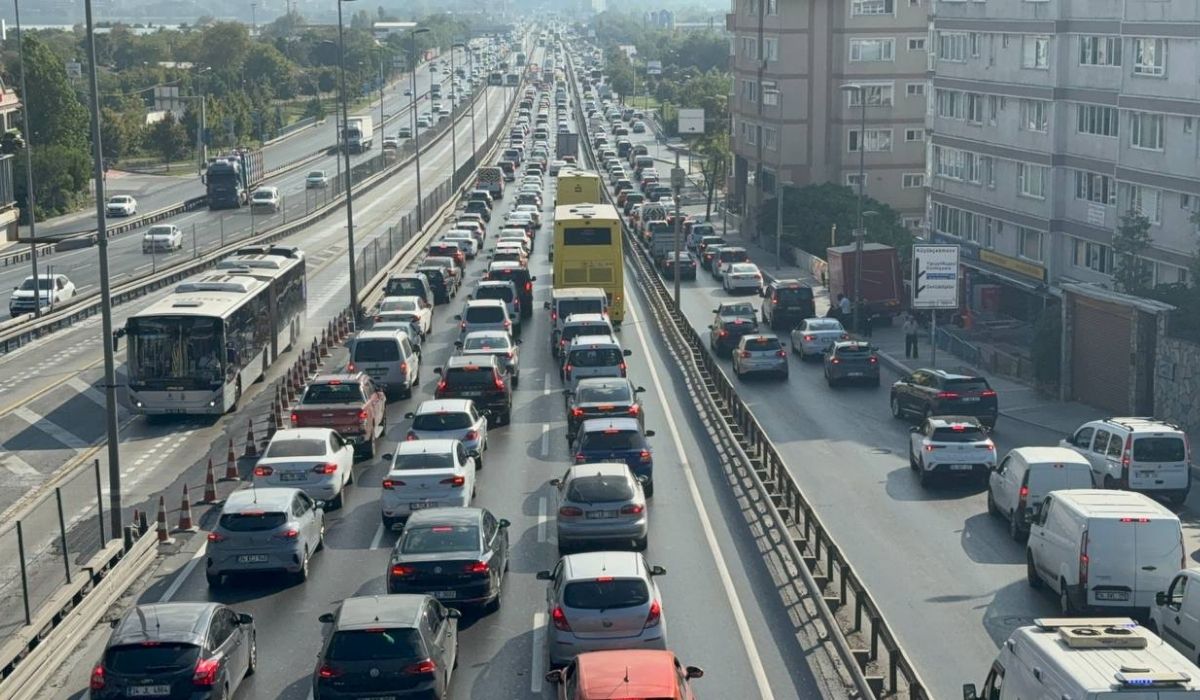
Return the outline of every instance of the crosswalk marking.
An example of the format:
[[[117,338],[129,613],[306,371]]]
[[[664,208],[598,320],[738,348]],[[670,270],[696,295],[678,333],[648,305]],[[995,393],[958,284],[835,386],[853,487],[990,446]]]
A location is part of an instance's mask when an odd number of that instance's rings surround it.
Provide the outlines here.
[[[107,409],[107,403],[106,396],[99,390],[76,375],[67,380],[66,385],[100,406]]]
[[[12,413],[16,416],[49,435],[67,447],[77,450],[82,450],[88,448],[89,444],[66,429],[41,415],[35,413],[27,407],[19,407]]]
[[[0,457],[0,465],[13,474],[17,476],[40,476],[40,472],[15,454],[10,454]]]

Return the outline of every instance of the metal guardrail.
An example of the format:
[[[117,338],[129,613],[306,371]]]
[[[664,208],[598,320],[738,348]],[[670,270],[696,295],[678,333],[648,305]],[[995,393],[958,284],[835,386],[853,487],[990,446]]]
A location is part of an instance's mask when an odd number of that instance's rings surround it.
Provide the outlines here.
[[[657,271],[647,266],[647,255],[639,238],[623,220],[624,239],[631,244],[626,256],[654,311],[656,319],[699,398],[698,406],[722,432],[719,442],[737,457],[733,466],[743,487],[767,497],[757,499],[765,529],[772,533],[772,542],[791,558],[789,570],[797,571],[798,584],[809,592],[829,638],[849,672],[855,688],[864,697],[907,697],[922,700],[930,697],[918,672],[904,653],[876,603],[794,479],[784,459],[752,411],[734,389],[701,338],[678,308]],[[569,64],[568,72],[574,88],[577,116],[582,117],[574,68]],[[585,140],[584,150],[590,162],[596,163],[591,142]],[[611,193],[604,187],[604,196],[611,201]]]

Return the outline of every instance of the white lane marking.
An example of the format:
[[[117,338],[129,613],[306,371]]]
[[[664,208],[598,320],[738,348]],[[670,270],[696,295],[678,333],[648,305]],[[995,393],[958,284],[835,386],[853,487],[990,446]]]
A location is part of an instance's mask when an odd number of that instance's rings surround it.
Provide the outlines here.
[[[698,489],[690,463],[687,459],[680,433],[671,412],[663,411],[688,486],[689,492],[701,523],[705,539],[715,564],[728,601],[761,697],[765,700],[773,700],[774,697],[752,634],[750,630],[738,595],[732,581],[724,556],[716,539],[711,520]],[[630,317],[645,358],[656,357],[651,352],[641,323],[637,320],[632,304],[629,308]],[[646,361],[661,407],[670,406],[653,361]]]
[[[542,424],[541,445],[541,456],[544,458],[548,456],[550,448],[549,445],[549,432],[550,428],[549,424]]]
[[[538,612],[533,615],[532,630],[533,631],[531,661],[531,680],[530,687],[533,694],[541,694],[543,684],[548,651],[545,649],[546,641],[546,613]]]
[[[553,375],[550,371],[546,371],[543,394],[544,395],[550,395],[554,390],[552,386],[553,379]]]
[[[547,541],[547,524],[549,519],[547,513],[547,497],[539,497],[537,524],[537,539],[539,543],[543,543]]]
[[[11,453],[0,459],[0,462],[6,470],[17,476],[40,476],[41,474],[38,470],[30,465],[17,455]]]
[[[202,541],[201,545],[184,567],[177,573],[173,581],[164,592],[159,601],[161,603],[169,602],[174,596],[187,578],[200,562],[205,554],[207,546],[207,541]]]
[[[77,450],[87,449],[89,444],[61,426],[23,406],[14,410],[14,415],[27,422],[50,436],[67,447]]]
[[[382,523],[378,526],[370,544],[369,549],[379,549],[385,532],[385,529]]]
[[[77,375],[76,374],[66,381],[67,386],[74,389],[82,395],[102,407],[107,408],[107,403],[106,396],[100,391]]]

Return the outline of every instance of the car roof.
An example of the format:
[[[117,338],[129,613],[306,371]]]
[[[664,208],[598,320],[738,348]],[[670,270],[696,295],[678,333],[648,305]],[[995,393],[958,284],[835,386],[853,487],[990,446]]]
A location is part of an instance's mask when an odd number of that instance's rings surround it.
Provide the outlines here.
[[[304,427],[300,428],[294,428],[282,429],[275,432],[270,441],[290,439],[327,439],[330,434],[334,432],[332,428],[312,427]]]
[[[591,345],[602,345],[619,347],[619,342],[610,335],[582,335],[574,338],[570,349],[574,350],[576,346]]]
[[[493,299],[471,299],[466,301],[465,307],[499,307],[507,309],[507,305],[503,300]]]
[[[870,343],[862,340],[846,340],[844,341],[835,341],[834,346],[835,349],[842,348],[869,349],[873,348]]]
[[[946,380],[969,379],[982,379],[982,377],[975,375],[969,375],[937,369],[926,368],[922,368],[917,371],[923,371]]]
[[[483,280],[478,283],[477,288],[488,286],[507,287],[515,290],[515,284],[510,280]]]
[[[576,385],[576,390],[583,388],[614,386],[633,386],[628,378],[622,377],[588,377],[579,380]]]
[[[428,596],[419,594],[389,594],[381,595],[352,597],[342,600],[337,618],[338,630],[375,628],[382,625],[397,627],[416,627],[420,616],[425,606]]]
[[[632,474],[628,466],[624,463],[612,462],[614,463],[592,463],[573,465],[570,468],[567,475],[567,479],[571,479],[590,476],[631,476]]]
[[[646,573],[641,554],[629,551],[599,551],[566,555],[562,560],[565,580],[592,579],[605,575],[643,577]]]
[[[425,414],[459,412],[467,412],[473,402],[469,399],[433,399],[424,401],[418,406],[414,413],[420,415]]]
[[[935,428],[953,428],[959,426],[979,427],[982,425],[978,418],[971,416],[943,415],[941,416],[933,416],[928,419],[931,426]]]
[[[413,512],[409,517],[405,524],[406,529],[416,525],[478,525],[483,515],[483,509],[475,507],[442,507],[438,508],[423,509]]]
[[[674,653],[666,650],[638,649],[629,649],[583,653],[577,656],[577,672],[580,688],[585,697],[677,697],[678,687]]]
[[[372,329],[359,331],[355,337],[356,340],[387,339],[395,339],[397,335],[402,335],[406,336],[409,334],[400,327],[395,329]],[[392,313],[402,313],[400,312],[389,312]]]
[[[172,602],[137,605],[131,608],[120,618],[109,639],[108,647],[148,641],[189,643],[199,645],[204,643],[209,620],[214,612],[222,606],[218,603],[208,602]]]
[[[612,429],[623,431],[634,431],[641,432],[641,427],[637,419],[626,417],[606,418],[592,418],[583,421],[581,428],[584,432],[597,432]]]
[[[399,442],[395,454],[441,454],[450,453],[455,450],[455,446],[460,441],[452,439],[433,439],[429,440],[418,440]]]
[[[447,361],[446,368],[456,368],[485,365],[492,367],[496,366],[496,359],[491,355],[471,355],[467,356],[451,356]]]
[[[779,337],[775,334],[771,333],[758,333],[754,334],[749,334],[742,337],[740,342],[744,343],[748,341],[761,340],[774,340],[779,341]]]
[[[256,511],[277,510],[288,511],[295,495],[301,493],[299,489],[287,487],[251,487],[232,492],[226,499],[221,510],[222,514]]]
[[[574,313],[567,315],[564,325],[603,324],[610,324],[609,317],[602,313],[589,312],[587,313]]]
[[[315,384],[336,383],[349,383],[358,382],[364,373],[353,373],[343,372],[341,373],[333,373],[321,374],[310,380],[309,385]]]
[[[552,290],[552,300],[557,301],[563,299],[586,298],[597,298],[602,297],[607,299],[607,294],[602,288],[594,287],[572,287]]]

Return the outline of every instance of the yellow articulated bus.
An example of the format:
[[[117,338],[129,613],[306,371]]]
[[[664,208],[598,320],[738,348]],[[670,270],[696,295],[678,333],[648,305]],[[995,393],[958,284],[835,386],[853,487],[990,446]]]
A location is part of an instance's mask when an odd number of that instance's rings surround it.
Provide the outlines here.
[[[554,256],[553,288],[558,289],[577,287],[598,287],[605,290],[609,301],[609,315],[614,325],[619,325],[624,318],[622,223],[620,216],[613,205],[586,203],[570,205],[560,205],[555,208]]]
[[[555,206],[571,205],[585,203],[599,204],[603,202],[602,195],[603,182],[597,173],[588,171],[571,169],[564,169],[557,178]]]

